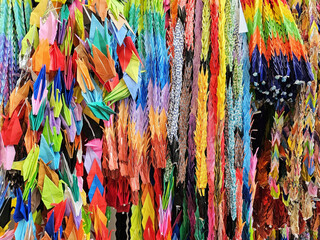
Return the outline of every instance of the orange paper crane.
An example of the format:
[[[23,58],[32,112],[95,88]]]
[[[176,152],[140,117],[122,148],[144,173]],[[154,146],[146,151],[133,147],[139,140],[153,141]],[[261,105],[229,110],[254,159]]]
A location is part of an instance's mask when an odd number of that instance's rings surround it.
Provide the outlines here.
[[[92,44],[93,60],[94,64],[96,73],[99,75],[100,79],[101,79],[105,82],[117,76],[117,74],[115,68],[115,63],[113,59],[112,59],[109,51],[109,47],[107,44],[107,56],[104,55],[98,48],[93,45]]]
[[[93,223],[94,230],[94,234],[97,240],[110,240],[112,231],[109,231],[106,226],[107,224],[108,219],[107,218],[101,210],[96,206],[95,206],[91,215],[91,219]]]
[[[41,69],[43,65],[46,65],[46,72],[48,73],[50,69],[49,70],[50,63],[49,44],[48,40],[46,39],[44,40],[40,40],[40,42],[32,58],[32,68],[34,72],[40,72]]]

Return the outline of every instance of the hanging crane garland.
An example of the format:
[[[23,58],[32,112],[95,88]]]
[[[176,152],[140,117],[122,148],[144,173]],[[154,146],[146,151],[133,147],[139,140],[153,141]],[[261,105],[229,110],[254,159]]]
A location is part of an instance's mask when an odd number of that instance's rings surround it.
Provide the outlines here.
[[[118,239],[256,239],[279,236],[279,239],[317,237],[319,226],[319,195],[320,167],[319,162],[318,49],[320,45],[319,30],[319,4],[313,0],[306,1],[226,0],[215,1],[203,0],[113,0],[101,1],[1,0],[0,5],[0,100],[1,104],[0,133],[0,239],[57,239],[111,239],[113,234]],[[116,218],[115,230],[109,223],[111,218]]]

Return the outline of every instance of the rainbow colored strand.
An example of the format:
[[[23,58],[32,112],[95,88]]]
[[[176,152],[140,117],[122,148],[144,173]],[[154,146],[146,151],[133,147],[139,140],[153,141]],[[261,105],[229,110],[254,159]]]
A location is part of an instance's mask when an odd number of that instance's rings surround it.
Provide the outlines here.
[[[165,43],[166,45],[165,36],[165,19],[164,10],[161,1],[155,2],[153,6],[154,11],[155,35],[154,39],[155,43],[154,52],[156,56],[153,60],[153,66],[157,68],[153,72],[152,81],[149,82],[148,91],[148,99],[150,100],[149,107],[149,113],[151,136],[151,143],[152,147],[151,156],[153,164],[157,168],[164,168],[167,157],[167,131],[166,127],[167,121],[167,115],[169,100],[169,58]]]
[[[280,154],[279,150],[281,142],[281,135],[284,124],[284,107],[277,107],[278,110],[275,111],[274,121],[271,136],[272,134],[272,138],[271,143],[272,143],[271,156],[271,169],[269,175],[269,179],[270,191],[272,197],[273,195],[273,198],[278,199],[280,195],[280,187],[278,183],[279,173],[279,164]]]
[[[121,176],[127,177],[128,175],[128,130],[129,104],[127,100],[121,100],[121,101],[118,107],[119,109],[119,113],[116,126],[117,134],[118,151],[119,167]]]
[[[14,21],[12,11],[13,4],[11,0],[10,1],[2,0],[1,3],[0,20],[1,24],[0,33],[0,45],[1,49],[0,54],[0,59],[2,63],[0,69],[0,105],[4,107],[9,99],[9,95],[15,86],[16,79],[18,79],[14,75],[18,74],[16,67],[14,66],[16,63],[14,57],[13,51],[19,51],[14,49],[15,41],[17,41],[15,36],[13,32],[14,28]],[[19,5],[16,2],[15,6]],[[18,20],[15,24],[19,23]],[[17,25],[20,26],[20,24]]]
[[[254,85],[256,90],[256,98],[259,99],[265,97],[267,102],[274,103],[279,99],[281,101],[294,99],[296,92],[296,86],[303,82],[307,83],[313,80],[311,69],[307,59],[306,55],[300,35],[290,10],[286,2],[281,0],[271,1],[256,0],[254,1],[242,1],[242,5],[244,10],[244,14],[248,25],[249,50],[251,63],[251,68],[250,73],[251,77],[251,81]]]

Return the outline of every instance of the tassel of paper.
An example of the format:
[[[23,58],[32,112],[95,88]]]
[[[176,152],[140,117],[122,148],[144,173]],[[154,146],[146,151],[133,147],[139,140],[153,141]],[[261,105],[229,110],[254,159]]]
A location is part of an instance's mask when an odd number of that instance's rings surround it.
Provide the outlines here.
[[[202,16],[202,11],[203,5],[202,1],[196,1],[195,16],[195,23],[194,28],[195,30],[194,35],[195,37],[193,65],[193,77],[192,90],[191,105],[191,109],[189,119],[188,142],[188,159],[192,162],[194,161],[195,153],[194,132],[196,128],[196,116],[198,104],[197,100],[198,98],[198,79],[200,64],[201,45],[202,21],[201,22]]]
[[[195,1],[197,2],[190,7],[195,8],[194,12],[195,14],[194,29],[194,55],[192,60],[193,70],[192,82],[191,91],[191,106],[188,125],[188,152],[187,175],[187,195],[188,203],[187,201],[188,209],[188,214],[190,222],[190,235],[194,237],[195,227],[195,214],[196,209],[195,200],[195,181],[194,177],[195,171],[195,160],[194,162],[195,154],[194,133],[196,126],[197,98],[198,90],[198,79],[197,79],[199,68],[200,61],[201,37],[202,24],[201,20],[202,16],[202,1]]]
[[[242,196],[243,178],[243,174],[242,169],[238,168],[236,170],[236,187],[237,185],[236,196],[237,214],[236,230],[235,235],[235,239],[242,239],[242,230],[245,223],[242,219],[242,211],[243,201]]]
[[[244,31],[240,27],[240,15],[242,12],[240,2],[236,1],[235,5],[233,22],[234,22],[233,46],[233,68],[232,85],[234,108],[234,118],[235,124],[234,122],[235,131],[242,132],[243,130],[242,107],[243,105],[243,83],[242,85],[243,77],[243,73],[242,48],[244,43],[242,41],[242,35],[241,31]]]
[[[173,34],[174,35],[175,28],[178,20],[178,0],[173,0],[171,1],[170,2],[170,12],[169,29],[169,35],[172,36],[172,42],[170,43],[173,43],[174,38]],[[169,48],[169,52],[173,59],[175,57],[174,54],[175,54],[174,49],[174,45],[172,44],[168,44]],[[172,33],[172,34],[170,33],[171,31]],[[167,43],[169,43],[168,41]]]
[[[317,187],[313,178],[316,167],[316,156],[315,152],[316,148],[315,135],[316,137],[316,113],[317,107],[316,103],[318,98],[317,94],[318,74],[319,68],[317,55],[315,52],[319,51],[320,43],[320,36],[318,31],[318,27],[316,23],[319,15],[316,9],[316,1],[309,1],[306,5],[309,22],[306,22],[306,18],[301,19],[303,20],[302,26],[305,26],[301,33],[303,40],[305,35],[309,42],[304,45],[309,46],[308,53],[314,80],[311,84],[306,85],[305,104],[306,108],[305,113],[304,140],[303,147],[304,145],[303,159],[304,163],[302,167],[302,175],[308,186],[308,191],[304,191],[302,206],[302,216],[304,219],[308,219],[312,217],[313,213],[311,209],[314,202],[311,197],[314,197]]]
[[[142,202],[142,207],[141,211],[142,215],[142,225],[144,230],[143,234],[143,238],[146,239],[151,239],[149,240],[155,239],[155,224],[156,218],[154,204],[154,192],[151,184],[142,184],[142,194],[141,198]]]
[[[140,131],[142,136],[141,143],[142,143],[141,148],[141,153],[139,162],[141,163],[141,167],[140,172],[141,181],[146,184],[151,182],[150,181],[150,173],[151,161],[148,154],[149,143],[150,135],[148,131],[148,110],[146,106],[144,110],[141,105],[139,105],[138,108],[139,114],[141,114],[142,118],[141,120],[142,122],[141,126],[140,124],[136,125],[139,127],[136,131]]]
[[[238,131],[236,131],[235,138],[235,158],[236,178],[236,186],[237,190],[236,195],[236,201],[237,211],[236,226],[235,233],[236,239],[242,239],[242,233],[245,222],[244,223],[242,215],[243,213],[243,198],[242,194],[243,190],[243,167],[242,169],[243,163],[243,156],[244,158],[243,150],[243,142]]]
[[[222,124],[224,117],[225,101],[226,85],[226,65],[225,42],[225,22],[226,20],[224,12],[225,3],[224,0],[221,4],[219,1],[219,35],[219,55],[220,71],[219,71],[217,88],[218,104],[217,110],[218,116],[218,124],[220,124],[218,128],[222,133],[223,129],[223,122]],[[218,139],[222,142],[222,138]],[[221,149],[222,154],[223,153],[223,149]]]
[[[15,23],[17,35],[17,39],[21,47],[21,41],[25,35],[26,34],[24,18],[24,11],[23,7],[22,2],[21,0],[15,0],[13,3],[13,8]]]
[[[139,203],[136,205],[132,205],[131,209],[132,213],[131,219],[130,220],[131,224],[130,231],[130,239],[135,240],[139,240],[143,238],[142,222],[141,209],[141,202],[139,199]]]
[[[171,84],[168,119],[168,125],[167,127],[168,131],[169,149],[170,159],[177,167],[177,174],[178,178],[176,184],[176,188],[173,205],[176,206],[174,210],[172,218],[175,225],[172,226],[174,230],[172,237],[176,237],[179,230],[178,224],[180,224],[180,217],[176,218],[177,216],[181,216],[183,193],[182,177],[185,173],[186,167],[185,156],[181,157],[181,151],[186,151],[186,143],[180,140],[186,139],[188,126],[181,126],[181,121],[189,121],[186,119],[182,119],[182,115],[187,116],[189,108],[184,101],[190,101],[189,98],[190,94],[186,92],[185,85],[190,83],[184,81],[184,73],[188,70],[183,68],[187,61],[188,61],[185,56],[185,21],[186,16],[185,7],[186,1],[182,0],[179,0],[177,8],[178,10],[177,22],[173,33],[174,37],[173,43],[174,45],[174,54],[173,63],[171,71]],[[179,145],[180,141],[182,143],[182,150]]]
[[[254,1],[242,1],[244,12],[248,25],[248,37],[250,41],[250,54],[252,66],[251,71],[251,79],[256,90],[256,99],[261,99],[274,104],[279,100],[282,101],[287,100],[292,101],[299,90],[297,86],[303,83],[307,83],[313,80],[310,64],[307,59],[305,50],[298,30],[291,12],[286,2],[282,0],[271,2],[256,0]],[[300,10],[301,5],[297,6]],[[276,80],[274,76],[278,76]]]
[[[239,135],[244,135],[243,122],[242,108],[243,104],[243,89],[244,87],[242,83],[243,79],[243,54],[242,49],[243,45],[242,38],[242,34],[240,30],[240,15],[242,12],[240,2],[236,2],[235,9],[234,23],[235,25],[234,30],[235,34],[233,35],[234,39],[234,53],[233,53],[236,57],[233,58],[233,63],[234,67],[233,78],[232,91],[234,95],[233,102],[233,106],[234,112],[233,116],[234,120],[234,136],[235,140],[234,155],[234,165],[236,172],[236,203],[237,209],[236,211],[237,215],[235,223],[235,239],[242,239],[242,233],[245,223],[243,220],[243,195],[242,197],[243,189],[243,173],[244,151],[243,139]]]
[[[24,6],[25,20],[26,28],[26,32],[28,32],[30,28],[30,18],[32,10],[32,4],[31,0],[25,0],[27,1],[23,1]]]
[[[206,193],[205,192],[207,185],[207,170],[206,153],[205,155],[207,144],[207,106],[208,92],[207,94],[209,77],[208,68],[208,52],[210,44],[210,8],[209,1],[203,1],[202,14],[202,25],[201,48],[201,64],[199,73],[198,78],[198,104],[196,124],[196,129],[194,133],[194,139],[196,147],[196,179],[197,195],[198,203],[197,207],[199,210],[199,216],[196,215],[196,225],[199,221],[201,222],[198,226],[198,231],[202,232],[204,231],[205,223],[204,219],[207,213]]]
[[[250,133],[251,125],[251,111],[250,106],[251,102],[250,83],[250,77],[249,72],[250,66],[248,46],[247,41],[247,37],[246,33],[242,33],[241,36],[242,50],[241,48],[242,62],[242,69],[243,73],[242,77],[243,93],[243,104],[242,108],[243,130],[243,138],[242,136],[243,144],[244,155],[243,162],[243,207],[243,222],[245,223],[242,234],[242,239],[249,239],[250,235],[249,236],[250,223],[252,223],[251,219],[250,210],[250,205],[252,208],[252,203],[254,196],[252,189],[252,185],[249,181],[251,174],[253,174],[253,186],[254,184],[255,171],[256,161],[255,164],[251,160],[251,137]],[[253,160],[257,160],[255,157]]]
[[[142,137],[140,130],[138,130],[138,125],[141,125],[142,121],[142,115],[143,113],[140,105],[138,109],[137,109],[135,101],[131,101],[130,108],[130,112],[128,128],[128,145],[129,149],[128,158],[128,169],[130,180],[130,185],[132,192],[132,201],[134,205],[138,205],[138,192],[140,189],[139,176],[142,163],[140,161],[142,153],[143,148]]]
[[[156,214],[155,211],[155,201],[154,190],[150,182],[150,177],[149,179],[151,162],[148,155],[149,140],[148,123],[149,108],[148,101],[148,95],[152,94],[148,90],[148,86],[150,82],[154,81],[155,77],[154,64],[156,63],[155,54],[155,42],[153,25],[154,21],[153,16],[153,7],[152,2],[147,1],[143,1],[143,11],[140,11],[143,19],[143,24],[144,28],[142,32],[144,36],[144,56],[143,54],[145,60],[144,65],[147,71],[142,74],[142,82],[137,102],[138,110],[141,117],[141,124],[138,124],[136,131],[141,133],[142,139],[142,150],[140,158],[141,166],[140,176],[143,183],[141,201],[142,199],[142,225],[144,230],[143,235],[144,239],[155,239]],[[143,53],[142,47],[137,49],[141,53]]]
[[[169,58],[166,46],[164,27],[165,23],[164,12],[163,6],[159,0],[154,2],[154,28],[155,35],[154,40],[156,45],[155,50],[154,64],[156,65],[156,70],[153,71],[153,76],[152,81],[149,82],[148,91],[148,99],[151,139],[150,139],[152,147],[151,153],[150,153],[153,163],[156,168],[165,168],[167,155],[167,115],[169,100],[169,86],[170,82],[169,73]]]
[[[156,239],[170,239],[172,234],[171,224],[172,216],[172,200],[174,181],[174,174],[173,176],[174,170],[173,165],[172,165],[170,160],[168,160],[168,163],[165,170],[164,179],[164,186],[163,195],[161,199],[160,200],[160,204],[158,212],[159,212],[158,218],[159,222],[159,230],[158,230]]]
[[[206,157],[205,153],[207,145],[206,139],[207,135],[207,112],[206,110],[207,94],[208,81],[207,83],[208,74],[206,72],[205,76],[201,71],[198,80],[199,91],[198,92],[198,106],[196,126],[195,137],[194,136],[196,148],[196,177],[197,189],[201,197],[205,195],[205,189],[207,185],[207,170]]]
[[[211,31],[210,35],[211,45],[210,70],[211,74],[209,86],[208,108],[207,149],[207,161],[208,183],[209,190],[208,195],[208,240],[214,239],[215,235],[215,203],[214,199],[215,189],[215,160],[216,154],[215,143],[217,128],[217,85],[219,70],[219,44],[217,36],[218,36],[218,20],[219,16],[218,12],[219,4],[217,1],[212,1],[210,6],[211,12]]]
[[[0,7],[1,7],[0,16],[0,21],[1,25],[0,30],[0,62],[2,63],[0,67],[0,101],[3,106],[5,106],[9,98],[9,87],[8,76],[9,56],[10,41],[7,38],[6,28],[10,25],[9,21],[9,17],[11,10],[10,5],[11,7],[11,2],[6,1],[2,1]]]
[[[243,86],[242,82],[243,78],[243,71],[241,50],[242,38],[241,33],[236,35],[238,36],[235,39],[236,43],[235,50],[234,54],[237,56],[234,60],[234,65],[233,82],[232,86],[234,95],[235,109],[235,127],[242,131],[242,121],[243,121],[241,113],[242,113],[243,90]],[[235,31],[239,31],[239,27],[238,29],[237,27]]]
[[[178,161],[178,156],[175,154],[178,147],[177,145],[178,139],[178,125],[179,113],[180,99],[182,84],[183,63],[184,35],[184,28],[182,23],[180,19],[178,19],[173,35],[174,35],[173,43],[174,49],[174,54],[172,72],[172,81],[171,85],[170,98],[168,120],[168,129],[167,127],[168,135],[168,139],[170,144],[171,152],[171,159],[174,163]]]
[[[317,83],[318,77],[319,67],[318,62],[319,62],[317,54],[320,48],[320,37],[318,24],[319,20],[319,14],[317,10],[317,3],[319,4],[318,2],[314,0],[309,0],[311,1],[308,1],[309,23],[308,28],[307,27],[306,31],[308,34],[309,49],[308,50],[309,59],[312,69],[314,75],[314,79]]]
[[[285,115],[284,107],[278,104],[276,108],[273,125],[271,135],[272,140],[271,141],[272,146],[271,149],[271,163],[269,177],[268,181],[270,186],[270,192],[271,196],[275,199],[278,199],[280,195],[280,187],[278,182],[279,174],[279,164],[280,154],[279,150],[281,142],[281,137],[282,131],[284,124],[284,113]]]
[[[173,67],[174,49],[173,40],[174,42],[174,32],[177,21],[178,11],[178,0],[174,0],[170,1],[170,11],[167,13],[169,17],[168,18],[168,23],[166,37],[166,42],[168,47],[170,59],[170,66]]]
[[[185,6],[186,21],[185,26],[185,50],[184,69],[181,94],[179,124],[179,157],[178,170],[177,183],[183,185],[185,181],[186,175],[187,165],[188,159],[186,155],[188,144],[187,145],[188,133],[188,117],[190,113],[191,92],[192,78],[192,67],[193,47],[194,49],[193,42],[194,20],[194,0],[188,0]]]
[[[225,48],[226,62],[227,70],[232,71],[233,67],[233,53],[235,45],[234,36],[233,36],[236,24],[234,20],[236,15],[235,12],[235,8],[236,4],[231,0],[226,0],[225,11],[225,19],[226,17],[224,29],[225,33]]]
[[[219,212],[217,215],[217,220],[218,226],[216,227],[218,234],[218,238],[221,239],[225,237],[225,230],[223,217],[224,207],[224,180],[225,158],[224,120],[225,116],[225,105],[226,83],[226,66],[225,43],[225,8],[226,0],[219,1],[219,23],[218,27],[219,31],[218,37],[219,43],[219,62],[220,66],[219,71],[217,87],[217,114],[218,118],[217,129],[217,137],[215,141],[216,146],[215,171],[215,200]]]
[[[208,96],[207,92],[208,86],[208,71],[206,71],[206,65],[203,65],[200,70],[198,81],[198,106],[196,124],[196,129],[194,135],[194,139],[196,147],[196,171],[197,189],[201,197],[205,196],[205,189],[207,186],[207,168],[206,155],[205,153],[207,145],[207,102]],[[202,31],[201,44],[202,48],[201,55],[202,62],[206,62],[208,56],[210,33],[210,8],[209,1],[205,0],[207,1],[203,1],[202,24]]]
[[[153,77],[148,86],[153,85],[153,91],[149,90],[149,96],[153,95],[151,99],[155,101],[148,105],[153,107],[149,109],[149,119],[153,112],[154,125],[150,122],[149,127],[151,131],[151,137],[150,142],[152,147],[150,152],[151,160],[155,169],[153,178],[154,178],[155,205],[155,209],[159,218],[158,214],[160,210],[160,199],[162,196],[162,169],[166,167],[166,163],[168,155],[167,138],[167,117],[169,106],[170,77],[169,68],[169,63],[170,59],[166,45],[166,39],[165,16],[163,1],[159,0],[153,1],[154,33],[155,33],[154,40],[155,44],[154,53],[155,54],[153,70]]]
[[[228,204],[229,208],[230,208],[232,220],[234,221],[236,217],[236,180],[234,160],[235,153],[234,152],[235,148],[234,125],[234,117],[233,96],[232,89],[231,85],[228,87],[227,94],[226,104],[227,108],[227,116],[226,121],[227,125],[228,137],[226,137],[227,148],[226,165],[225,171],[226,177],[225,186],[227,190]]]
[[[316,119],[315,115],[317,114],[318,106],[316,103],[317,102],[318,94],[319,89],[317,87],[318,81],[318,77],[319,69],[317,53],[320,48],[320,36],[317,23],[319,20],[319,14],[316,8],[316,1],[310,0],[308,3],[309,24],[305,24],[308,26],[305,31],[308,36],[308,44],[309,48],[308,51],[309,59],[314,76],[314,80],[308,87],[309,94],[306,95],[307,113],[306,120],[310,125],[308,134],[311,134],[311,136],[309,135],[310,146],[308,147],[309,153],[309,166],[304,166],[307,168],[309,176],[311,177],[310,173],[314,173],[315,169],[317,166],[317,158],[315,149],[316,149],[315,145],[318,144],[315,141],[315,136],[317,135],[316,124]],[[314,181],[312,181],[311,185],[314,185]],[[309,195],[313,195],[311,191]]]
[[[108,164],[109,170],[112,171],[116,170],[119,168],[118,161],[118,150],[115,131],[114,122],[114,115],[111,115],[109,121],[105,121],[104,135],[107,145],[106,143],[107,149],[106,160]]]
[[[254,238],[253,237],[253,233],[252,226],[253,220],[252,216],[253,210],[253,206],[254,198],[256,190],[256,185],[257,185],[255,180],[257,163],[258,161],[257,155],[258,149],[254,155],[251,151],[250,168],[250,170],[248,178],[248,184],[250,188],[250,201],[248,205],[248,214],[246,218],[247,221],[249,221],[244,224],[247,226],[249,226],[248,233],[248,238],[250,235],[250,239]]]
[[[318,146],[316,146],[314,138],[316,134],[315,119],[316,110],[317,88],[318,62],[315,52],[319,47],[320,43],[318,29],[316,22],[316,16],[318,16],[316,9],[316,3],[313,1],[306,2],[296,1],[291,2],[292,11],[294,14],[295,19],[300,30],[301,36],[308,48],[309,58],[313,75],[314,81],[305,85],[301,90],[303,105],[306,108],[299,110],[304,113],[303,128],[302,159],[303,163],[301,169],[301,178],[307,183],[308,189],[300,188],[299,202],[301,203],[301,207],[295,202],[290,202],[289,211],[293,213],[290,217],[290,224],[292,224],[292,232],[297,235],[301,230],[299,226],[303,226],[299,223],[312,217],[313,214],[312,207],[314,203],[310,196],[316,196],[317,187],[312,179],[313,175],[317,182],[318,176],[318,161],[314,161],[318,154]],[[299,210],[297,208],[301,208],[301,216]],[[303,220],[299,217],[302,216]]]
[[[149,119],[149,128],[151,133],[151,137],[150,141],[152,146],[150,154],[152,161],[153,165],[157,168],[165,168],[166,152],[166,145],[163,145],[162,140],[163,142],[161,130],[163,131],[166,136],[166,129],[161,129],[160,129],[160,118],[161,96],[161,92],[160,79],[162,74],[164,63],[161,61],[162,51],[161,39],[158,27],[160,25],[155,24],[156,29],[155,30],[156,35],[154,39],[156,45],[155,50],[156,56],[152,56],[152,53],[145,53],[148,54],[147,58],[150,58],[160,67],[153,71],[154,74],[150,74],[151,79],[148,86],[148,97]],[[159,21],[159,13],[154,13],[157,18],[153,21],[155,22]],[[149,70],[147,70],[152,72],[153,65],[146,63],[147,66],[149,66]],[[164,117],[166,118],[166,113],[164,111]],[[162,122],[167,120],[162,118]]]
[[[149,139],[147,131],[148,125],[147,98],[147,88],[149,80],[146,71],[142,75],[142,80],[136,102],[131,101],[130,112],[130,117],[128,130],[129,160],[130,185],[133,193],[132,198],[134,204],[138,204],[138,190],[140,189],[139,176],[141,176],[142,181],[147,184],[150,180],[149,177],[150,163],[147,157],[147,152]],[[147,1],[140,1],[140,11],[136,13],[135,17],[139,19],[139,21],[135,21],[135,24],[139,24],[138,29],[139,34],[137,39],[138,43],[138,53],[144,61],[151,50],[148,45],[150,37],[150,26],[147,30],[148,22],[152,20],[145,10],[147,9]],[[146,40],[145,44],[142,40],[143,34]],[[145,64],[143,65],[148,69],[149,65]],[[141,50],[145,48],[145,52]]]
[[[119,104],[118,112],[118,116],[116,128],[117,132],[118,154],[119,164],[121,176],[127,177],[128,175],[128,128],[129,106],[128,99],[124,100],[121,100]]]
[[[192,50],[193,52],[194,46],[194,22],[195,4],[195,0],[188,0],[185,7],[186,9],[186,16],[185,35],[185,43],[187,50]],[[189,60],[191,60],[190,58]]]
[[[290,222],[291,230],[293,234],[299,234],[299,202],[300,200],[298,195],[300,190],[299,185],[301,173],[301,163],[303,151],[303,127],[304,111],[305,107],[303,99],[303,91],[297,97],[295,107],[295,111],[293,119],[294,122],[289,135],[288,140],[289,157],[288,162],[290,167],[290,171],[288,172],[289,186],[289,195],[290,199],[289,208]]]
[[[317,82],[313,82],[303,86],[303,91],[305,92],[304,99],[306,106],[305,112],[304,127],[303,160],[304,164],[302,166],[302,173],[301,173],[303,180],[309,183],[315,169],[314,154],[314,139],[313,132],[314,134],[315,110],[316,95]],[[318,31],[313,27],[317,25],[312,23],[316,20],[313,18],[317,15],[314,3],[310,1],[309,3],[302,1],[295,0],[290,2],[294,19],[300,31],[302,39],[306,45],[310,47],[306,50],[308,50],[311,67],[314,75],[316,73],[314,69],[318,69],[318,63],[313,51],[317,49],[317,41],[319,41],[319,35],[317,40]],[[317,78],[316,74],[314,78]],[[310,42],[313,41],[313,44]]]
[[[262,0],[253,0],[251,1],[241,1],[244,14],[248,27],[248,36],[250,57],[251,65],[250,75],[252,83],[256,79],[254,79],[251,74],[255,74],[256,75],[260,74],[264,74],[264,72],[259,73],[259,67],[263,64],[261,55],[265,55],[265,44],[263,40],[264,36],[262,22]]]
[[[12,2],[13,11],[14,15],[14,23],[15,27],[13,30],[13,68],[13,77],[14,81],[12,85],[12,90],[16,87],[17,79],[18,81],[20,75],[19,62],[19,54],[21,47],[21,42],[24,37],[26,33],[25,24],[24,12],[23,5],[22,1],[18,0],[16,0]]]
[[[18,70],[17,65],[15,59],[15,53],[14,55],[15,48],[16,42],[15,44],[16,38],[14,31],[16,26],[14,25],[13,6],[12,0],[9,0],[9,7],[8,22],[6,32],[6,37],[8,41],[8,79],[7,77],[9,89],[8,90],[8,97],[9,99],[9,95],[14,88],[15,88],[18,74]]]
[[[314,157],[314,137],[313,135],[315,127],[315,119],[316,101],[317,97],[316,88],[316,82],[312,82],[311,85],[305,86],[306,90],[305,91],[305,107],[306,105],[304,120],[304,128],[303,133],[304,131],[303,152],[303,161],[304,163],[302,167],[302,177],[306,182],[310,182],[312,176],[315,168]]]
[[[190,90],[192,79],[191,81],[192,67],[190,60],[189,62],[185,62],[184,75],[184,79],[182,83],[181,99],[180,104],[180,108],[179,113],[180,111],[179,124],[179,156],[178,171],[177,182],[178,184],[182,184],[185,182],[187,163],[186,153],[187,149],[188,125],[188,118],[189,114],[191,97]]]
[[[131,167],[128,165],[130,164],[128,151],[129,145],[129,141],[128,136],[130,126],[133,127],[130,123],[135,119],[130,117],[130,114],[135,111],[131,108],[131,104],[132,98],[127,98],[126,100],[122,100],[119,104],[118,111],[119,112],[117,124],[118,153],[120,172],[121,175],[127,177],[133,176],[132,169],[132,161],[131,163]],[[125,10],[124,14],[128,22],[135,34],[138,30],[139,22],[141,17],[140,14],[140,1],[131,0],[125,3]],[[131,36],[133,42],[136,43],[136,37]],[[132,138],[134,131],[130,131]],[[144,57],[140,53],[139,56]]]
[[[285,30],[286,30],[288,39],[287,42],[289,49],[289,55],[290,59],[293,63],[294,76],[293,78],[296,83],[302,79],[306,84],[313,80],[313,75],[311,70],[310,63],[308,62],[306,54],[300,34],[294,21],[294,19],[288,6],[286,2],[276,1],[274,9],[277,17],[280,17],[280,22]]]
[[[253,213],[252,213],[254,221],[253,222],[253,228],[256,228],[257,235],[264,239],[271,233],[272,229],[273,221],[273,213],[275,202],[270,194],[270,188],[268,188],[268,170],[270,162],[271,154],[270,150],[271,148],[269,141],[265,141],[264,150],[260,153],[259,162],[257,169],[257,174],[256,174],[258,185],[254,196],[254,200]],[[252,158],[256,158],[256,156],[252,154]],[[251,237],[251,228],[249,231]]]
[[[202,62],[208,60],[208,56],[210,44],[210,29],[211,25],[210,16],[210,1],[208,0],[203,0],[202,20],[202,28],[201,45],[202,49],[201,50],[201,58]],[[206,64],[208,63],[204,63],[201,67],[200,72],[202,71],[206,71],[206,68],[203,68],[204,66],[207,67]]]

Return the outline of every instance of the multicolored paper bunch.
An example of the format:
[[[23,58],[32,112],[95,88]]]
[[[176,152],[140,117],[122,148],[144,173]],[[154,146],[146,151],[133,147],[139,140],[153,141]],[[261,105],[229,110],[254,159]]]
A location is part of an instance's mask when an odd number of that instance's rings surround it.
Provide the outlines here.
[[[320,46],[319,29],[320,4],[315,1],[252,0],[103,0],[76,1],[56,0],[0,0],[0,220],[0,239],[231,239],[317,239],[320,220],[320,169],[319,158],[320,134],[318,81],[319,71],[318,51]]]

